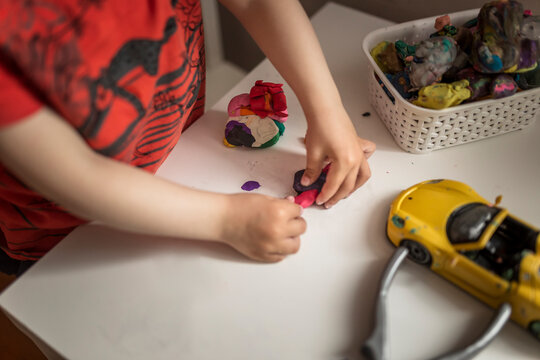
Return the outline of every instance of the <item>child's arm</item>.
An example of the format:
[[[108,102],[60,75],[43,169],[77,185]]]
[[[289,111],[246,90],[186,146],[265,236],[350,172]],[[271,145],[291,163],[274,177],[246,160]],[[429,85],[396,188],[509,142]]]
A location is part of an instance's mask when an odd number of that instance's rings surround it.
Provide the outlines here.
[[[191,189],[154,176],[144,171],[98,154],[91,149],[71,126],[49,109],[43,109],[16,124],[0,129],[0,161],[14,174],[28,186],[72,213],[88,220],[96,220],[120,229],[141,233],[224,242],[251,258],[263,261],[278,261],[299,249],[299,237],[306,229],[305,221],[300,217],[302,208],[288,200],[253,194],[224,195]]]
[[[358,137],[349,117],[341,102],[340,95],[331,75],[318,41],[311,25],[299,2],[288,0],[220,0],[241,22],[294,91],[302,106],[308,122],[308,130],[306,135],[307,163],[304,186],[316,180],[327,160],[332,163],[328,176],[327,181],[317,199],[317,203],[330,207],[362,185],[370,176],[370,170],[366,159],[375,151],[375,144]],[[336,39],[336,41],[348,41],[345,39]]]

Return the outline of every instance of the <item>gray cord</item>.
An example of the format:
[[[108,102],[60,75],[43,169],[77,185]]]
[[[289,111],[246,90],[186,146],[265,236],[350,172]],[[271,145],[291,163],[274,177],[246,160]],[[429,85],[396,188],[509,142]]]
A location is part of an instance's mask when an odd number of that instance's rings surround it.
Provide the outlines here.
[[[370,337],[366,340],[361,349],[362,353],[370,360],[389,360],[389,349],[387,335],[387,321],[386,302],[391,283],[404,259],[408,256],[409,250],[403,246],[399,246],[388,263],[381,279],[380,286],[376,303],[375,325]],[[464,360],[473,358],[491,342],[502,329],[510,317],[512,309],[510,303],[503,303],[498,310],[491,323],[485,331],[475,342],[460,350],[452,352],[434,358],[431,360]]]
[[[451,352],[441,356],[433,358],[433,360],[462,360],[471,359],[487,346],[496,336],[502,329],[510,317],[512,310],[510,303],[503,303],[499,308],[491,323],[482,335],[473,343],[461,350],[455,352]]]
[[[389,358],[389,351],[386,333],[387,333],[387,322],[386,301],[391,283],[397,272],[399,267],[408,254],[409,250],[401,245],[396,251],[388,263],[381,279],[376,305],[375,322],[375,326],[373,331],[362,347],[362,353],[368,358],[372,360],[385,360]]]

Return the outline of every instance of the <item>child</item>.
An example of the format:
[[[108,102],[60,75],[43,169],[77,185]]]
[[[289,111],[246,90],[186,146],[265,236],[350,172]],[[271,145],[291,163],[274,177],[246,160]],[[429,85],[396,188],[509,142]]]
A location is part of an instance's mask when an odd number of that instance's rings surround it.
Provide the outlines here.
[[[39,259],[75,227],[93,219],[115,228],[142,233],[224,242],[251,259],[275,263],[298,251],[306,225],[299,206],[290,201],[257,194],[221,194],[192,189],[152,176],[176,143],[182,131],[201,115],[204,107],[204,43],[199,2],[191,0],[119,1],[83,0],[51,0],[43,3],[2,1],[0,11],[0,189],[0,247],[15,263],[12,267]],[[331,163],[326,183],[316,202],[329,208],[362,185],[371,176],[366,158],[375,150],[375,144],[359,138],[345,110],[310,23],[299,3],[291,1],[222,0],[223,4],[240,20],[297,95],[308,121],[306,139],[307,161],[303,184],[314,182],[325,165]]]

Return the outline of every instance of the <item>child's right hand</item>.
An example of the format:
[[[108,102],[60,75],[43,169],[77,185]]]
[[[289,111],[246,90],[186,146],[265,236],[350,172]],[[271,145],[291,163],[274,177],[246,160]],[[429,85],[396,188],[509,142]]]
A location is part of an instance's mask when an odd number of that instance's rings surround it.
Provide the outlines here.
[[[296,253],[300,246],[300,235],[306,231],[306,221],[301,217],[302,208],[290,199],[280,199],[258,194],[234,194],[229,196],[229,210],[224,221],[222,241],[226,243],[251,259],[267,262],[279,262],[288,255]]]

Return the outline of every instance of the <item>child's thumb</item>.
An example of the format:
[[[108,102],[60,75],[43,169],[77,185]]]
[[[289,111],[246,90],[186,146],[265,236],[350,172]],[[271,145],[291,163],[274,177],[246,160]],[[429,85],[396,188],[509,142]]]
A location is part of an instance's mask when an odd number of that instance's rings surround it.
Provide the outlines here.
[[[321,173],[323,165],[323,162],[318,158],[309,158],[308,156],[306,168],[301,180],[301,185],[305,186],[309,186],[317,180]]]

